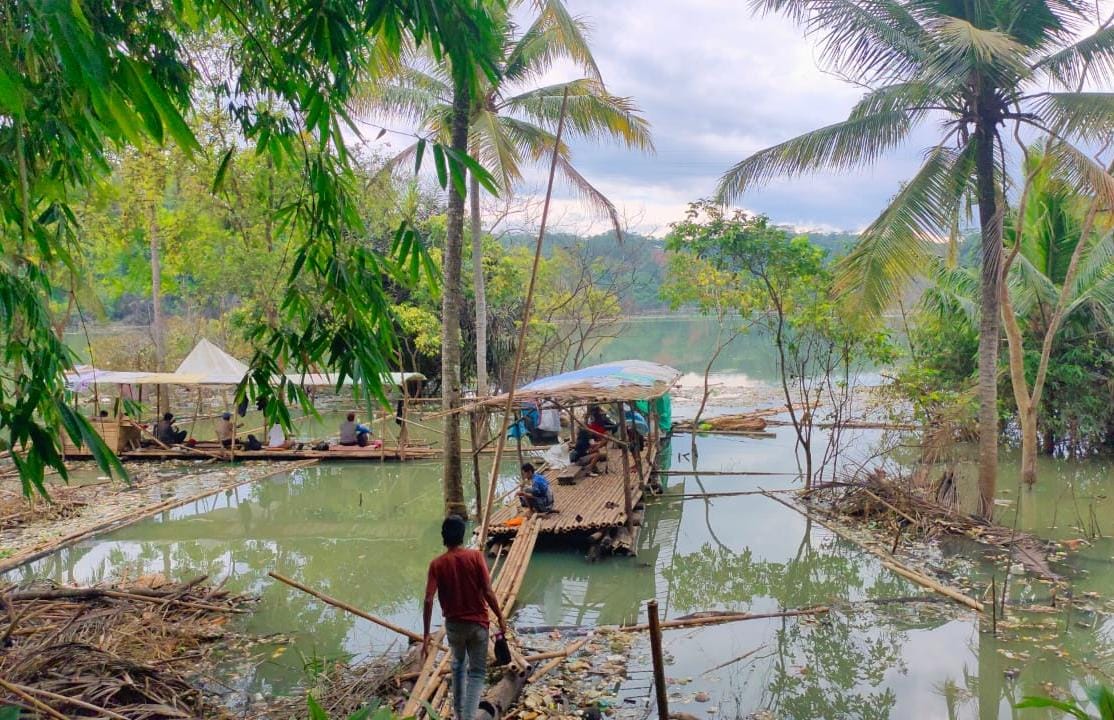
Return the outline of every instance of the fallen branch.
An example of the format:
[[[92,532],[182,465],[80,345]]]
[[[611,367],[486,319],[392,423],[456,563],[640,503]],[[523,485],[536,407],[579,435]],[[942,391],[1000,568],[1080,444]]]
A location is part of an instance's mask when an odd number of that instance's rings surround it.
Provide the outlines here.
[[[736,613],[662,621],[659,625],[663,629],[673,629],[695,627],[751,620],[816,615],[829,613],[830,608],[826,606],[818,606],[816,607],[768,613]],[[649,629],[648,622],[634,625],[620,626],[613,629],[620,631],[627,632],[645,631]]]
[[[587,643],[590,638],[586,637],[569,645],[556,656],[551,659],[532,673],[526,682],[534,682],[558,666]]]
[[[765,644],[761,644],[753,649],[737,657],[715,666],[701,673],[703,675],[710,673],[749,658],[766,646]]]
[[[884,567],[919,585],[945,596],[978,612],[984,612],[984,607],[981,602],[941,583],[916,570],[901,563],[886,551],[869,546],[835,524],[827,522],[816,515],[794,505],[767,492],[767,497],[804,516],[818,523],[841,538],[867,552],[878,557]]]

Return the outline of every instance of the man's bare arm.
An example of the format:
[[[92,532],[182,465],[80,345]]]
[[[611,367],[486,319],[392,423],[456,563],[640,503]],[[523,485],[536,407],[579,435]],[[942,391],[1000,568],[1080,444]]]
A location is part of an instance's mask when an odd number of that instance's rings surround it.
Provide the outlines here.
[[[489,582],[485,587],[484,594],[485,599],[493,614],[496,616],[501,632],[506,633],[506,624],[501,609]]]

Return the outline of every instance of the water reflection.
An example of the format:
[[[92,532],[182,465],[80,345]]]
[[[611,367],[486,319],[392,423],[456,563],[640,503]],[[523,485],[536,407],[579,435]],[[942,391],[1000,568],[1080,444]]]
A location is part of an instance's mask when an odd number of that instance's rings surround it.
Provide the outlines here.
[[[544,547],[533,559],[520,594],[519,626],[616,624],[637,619],[647,599],[656,597],[669,618],[705,610],[768,610],[835,603],[837,610],[823,619],[770,619],[667,633],[666,646],[673,659],[669,675],[694,681],[680,687],[675,709],[703,716],[713,705],[721,716],[744,717],[764,708],[780,718],[1007,718],[1020,695],[1057,689],[1079,692],[1079,684],[1108,677],[1114,656],[1114,627],[1104,604],[1088,611],[1012,614],[994,636],[968,612],[943,603],[876,603],[921,592],[880,567],[876,560],[762,495],[693,499],[684,494],[793,486],[792,439],[780,430],[773,439],[700,438],[699,467],[789,473],[782,476],[672,476],[665,495],[649,503],[636,557],[589,564],[580,553]],[[203,574],[262,597],[256,611],[242,620],[245,632],[292,634],[294,647],[254,668],[241,686],[249,692],[285,692],[303,680],[302,657],[362,656],[400,646],[396,636],[265,577],[272,568],[406,627],[420,627],[419,603],[428,560],[440,550],[438,527],[441,509],[439,464],[370,464],[315,467],[221,493],[61,551],[10,573],[6,580],[46,577],[61,582],[95,582],[112,576],[160,573],[181,579]],[[1019,525],[1041,531],[1054,523],[1061,538],[1080,536],[1074,505],[1093,506],[1105,526],[1113,494],[1109,466],[1082,463],[1056,466],[1076,487],[1075,500],[1053,481],[1020,498]],[[1077,591],[1114,594],[1114,540],[1098,538],[1060,565]],[[1013,600],[1040,601],[1050,595],[1046,584],[1017,577],[1009,585]],[[981,582],[1003,567],[990,558],[970,570]],[[690,696],[698,690],[709,693],[710,703],[698,703]],[[1003,491],[1003,498],[1016,503],[1017,494]],[[687,453],[687,436],[675,444]]]

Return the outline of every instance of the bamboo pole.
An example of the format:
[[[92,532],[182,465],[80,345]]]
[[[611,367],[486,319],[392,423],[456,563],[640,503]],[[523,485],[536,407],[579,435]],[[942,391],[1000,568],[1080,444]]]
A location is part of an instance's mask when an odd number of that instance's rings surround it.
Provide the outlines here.
[[[477,448],[477,414],[471,412],[468,414],[469,432],[469,437],[472,450],[472,471],[474,486],[476,506],[476,516],[481,517],[483,512],[482,493],[482,484],[479,466],[480,448]]]
[[[294,580],[272,571],[267,574],[272,578],[308,594],[328,604],[343,610],[402,635],[417,643],[421,643],[424,639],[421,635],[364,611],[346,602],[320,592]]]
[[[478,540],[482,549],[486,543],[493,500],[504,446],[508,420],[513,409],[513,403],[525,347],[526,332],[528,327],[535,289],[543,242],[550,206],[559,150],[564,127],[568,96],[567,87],[562,97],[553,149],[546,193],[524,307],[522,321],[519,330],[518,343],[507,396],[504,415],[490,478],[487,497]]]
[[[659,624],[658,607],[656,598],[647,604],[648,623],[650,634],[650,639],[657,707],[659,720],[669,720],[668,700],[662,649],[662,632]]]
[[[633,507],[630,484],[630,465],[627,450],[630,449],[628,441],[627,426],[623,412],[624,403],[618,403],[620,419],[620,432],[622,441],[626,447],[620,449],[622,457],[623,473],[624,509],[626,517],[626,527],[629,532],[633,532],[633,521],[632,517]]]
[[[10,683],[0,678],[0,686],[11,692],[45,713],[50,716],[62,720],[67,720],[66,716],[60,713],[52,707],[32,696],[26,691],[34,689]]]
[[[698,627],[736,622],[762,619],[779,618],[825,614],[829,612],[830,608],[826,606],[767,613],[739,613],[693,618],[662,621],[658,624],[660,629],[674,629]],[[647,623],[627,626],[620,626],[615,629],[624,632],[636,632],[649,630],[651,626]]]
[[[835,524],[827,522],[767,492],[766,496],[809,519],[814,520],[843,539],[878,558],[883,566],[901,576],[915,583],[940,594],[981,613],[986,611],[983,603],[941,583],[901,563],[884,551],[867,545]]]
[[[568,646],[562,651],[556,651],[553,653],[544,653],[540,655],[549,655],[551,659],[532,673],[526,682],[535,682],[543,676],[550,672],[562,663],[570,656],[588,642],[589,638],[586,637]],[[531,661],[536,661],[543,658],[540,656],[527,656],[524,660]]]

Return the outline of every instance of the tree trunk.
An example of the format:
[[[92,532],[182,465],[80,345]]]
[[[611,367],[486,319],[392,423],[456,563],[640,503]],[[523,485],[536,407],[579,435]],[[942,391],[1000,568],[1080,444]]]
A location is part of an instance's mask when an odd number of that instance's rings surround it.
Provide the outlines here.
[[[976,145],[975,168],[980,220],[982,257],[980,295],[980,316],[978,362],[978,399],[979,458],[978,485],[980,495],[979,514],[988,519],[992,516],[998,469],[998,437],[997,376],[1000,336],[1000,300],[999,287],[1002,240],[1002,226],[998,211],[994,150],[994,124],[984,120],[976,130]]]
[[[1023,335],[1014,310],[1005,278],[1001,277],[1000,283],[1002,320],[1006,336],[1011,383],[1017,408],[1017,416],[1021,429],[1022,442],[1021,457],[1021,477],[1029,487],[1037,481],[1036,464],[1038,442],[1037,437],[1035,395],[1030,393],[1024,370],[1024,356]]]
[[[487,309],[485,283],[483,268],[482,232],[480,212],[479,181],[473,173],[470,177],[470,197],[473,279],[473,286],[475,301],[476,365],[476,393],[479,398],[488,395],[487,363]]]
[[[161,267],[159,233],[157,223],[157,210],[155,202],[152,198],[148,211],[148,229],[150,249],[150,258],[152,293],[152,314],[151,329],[154,343],[156,371],[161,372],[165,370],[165,333],[161,302]]]
[[[442,404],[443,410],[453,410],[461,405],[461,361],[460,318],[462,302],[461,279],[461,256],[464,228],[464,197],[457,189],[455,183],[449,183],[445,247],[443,258],[442,317],[442,355],[441,362]],[[444,442],[443,489],[446,514],[455,514],[467,519],[468,513],[463,496],[460,419],[454,412],[444,417]],[[462,155],[468,152],[468,126],[470,114],[469,90],[466,72],[462,69],[455,71],[453,106],[451,125],[451,147]]]

